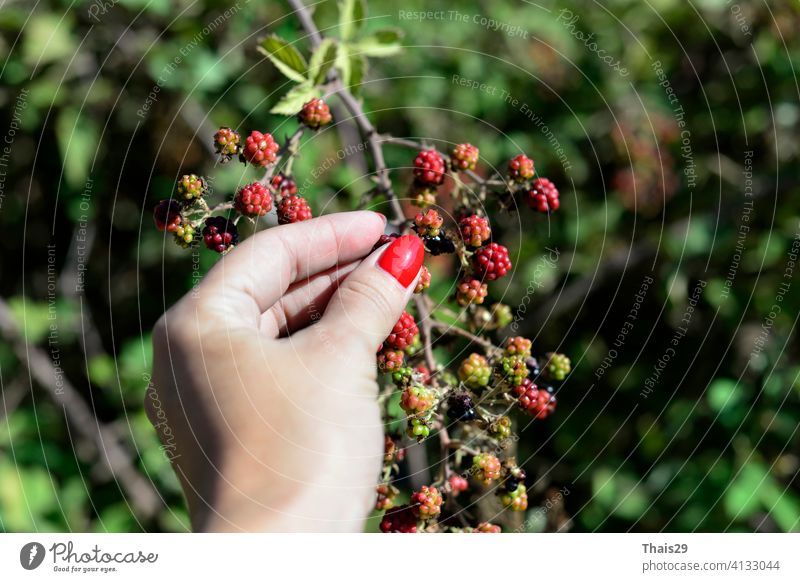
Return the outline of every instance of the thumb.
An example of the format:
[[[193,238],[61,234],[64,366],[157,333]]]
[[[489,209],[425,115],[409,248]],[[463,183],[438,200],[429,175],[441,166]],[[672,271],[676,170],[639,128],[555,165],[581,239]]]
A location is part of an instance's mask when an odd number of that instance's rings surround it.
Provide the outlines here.
[[[330,300],[324,314],[319,323],[328,337],[336,337],[349,344],[357,343],[374,352],[386,338],[402,313],[410,297],[424,259],[424,245],[416,235],[404,235],[371,254],[347,277]]]

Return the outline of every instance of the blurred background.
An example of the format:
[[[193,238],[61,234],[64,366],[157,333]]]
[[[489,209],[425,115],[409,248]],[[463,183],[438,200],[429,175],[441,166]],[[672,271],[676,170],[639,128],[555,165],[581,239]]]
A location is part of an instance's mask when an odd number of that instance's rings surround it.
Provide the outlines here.
[[[465,140],[480,147],[485,168],[525,150],[561,191],[562,209],[549,220],[524,211],[494,218],[517,268],[506,289],[491,291],[516,310],[520,333],[572,357],[573,372],[558,393],[558,412],[524,430],[518,453],[537,480],[525,526],[529,531],[787,531],[800,529],[800,370],[796,330],[800,293],[800,192],[798,79],[800,6],[795,2],[717,0],[444,2],[370,0],[367,29],[394,26],[404,31],[402,53],[372,61],[361,91],[367,111],[382,133],[430,138],[443,149]],[[256,49],[258,39],[271,31],[308,48],[286,2],[194,0],[19,1],[0,1],[0,330],[0,531],[185,531],[189,524],[176,481],[141,406],[151,364],[151,326],[218,258],[210,252],[183,251],[152,226],[152,208],[185,172],[212,175],[216,193],[230,192],[251,170],[216,164],[209,138],[220,124],[290,134],[296,122],[268,111],[289,86]],[[353,208],[370,185],[359,156],[325,164],[353,134],[346,126],[317,136],[294,169],[316,213]],[[315,20],[325,32],[336,35],[336,3],[325,0],[316,5]],[[451,290],[446,262],[434,265],[433,295],[443,300]],[[387,147],[389,166],[407,168],[414,156],[410,149]],[[402,169],[393,175],[400,192],[410,177]],[[412,11],[442,11],[422,19]]]

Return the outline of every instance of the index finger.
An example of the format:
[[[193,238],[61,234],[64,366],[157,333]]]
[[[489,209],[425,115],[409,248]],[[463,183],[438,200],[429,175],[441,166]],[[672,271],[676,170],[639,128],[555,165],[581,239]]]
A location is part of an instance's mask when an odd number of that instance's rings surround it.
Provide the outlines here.
[[[291,284],[342,263],[348,263],[367,255],[376,241],[384,231],[385,219],[378,213],[367,211],[353,211],[333,214],[298,223],[275,227],[255,234],[224,257],[209,272],[195,291],[202,300],[213,299],[215,312],[230,317],[240,318],[247,323],[258,324],[259,316],[277,302]]]

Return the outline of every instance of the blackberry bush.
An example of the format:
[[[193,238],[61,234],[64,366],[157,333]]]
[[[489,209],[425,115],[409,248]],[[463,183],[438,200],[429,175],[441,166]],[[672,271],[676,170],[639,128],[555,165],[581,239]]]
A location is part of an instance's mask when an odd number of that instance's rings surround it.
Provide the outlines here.
[[[379,528],[385,532],[460,531],[498,533],[501,526],[486,522],[463,523],[457,509],[481,500],[489,487],[508,511],[523,511],[529,506],[524,473],[505,446],[514,440],[515,418],[543,423],[556,409],[555,383],[568,379],[572,362],[565,354],[539,352],[529,339],[506,333],[506,327],[519,321],[511,307],[498,301],[505,291],[495,282],[513,273],[512,255],[519,251],[502,245],[504,230],[511,221],[493,219],[528,205],[534,210],[518,218],[526,230],[553,219],[561,204],[556,184],[537,173],[532,158],[520,153],[494,173],[481,166],[479,148],[467,142],[440,151],[431,143],[446,143],[448,136],[432,136],[431,142],[392,137],[375,129],[352,92],[358,84],[350,67],[326,56],[349,49],[345,41],[327,37],[307,55],[272,34],[259,48],[293,82],[298,83],[271,109],[298,126],[279,144],[284,128],[240,133],[226,126],[207,136],[222,163],[238,159],[253,176],[238,190],[213,203],[208,179],[195,173],[180,177],[173,198],[159,202],[154,211],[155,228],[170,233],[178,245],[187,249],[201,240],[209,250],[224,254],[237,244],[241,233],[278,224],[284,229],[314,216],[304,190],[298,188],[308,177],[292,173],[304,140],[332,121],[329,104],[320,97],[329,93],[350,117],[340,123],[358,123],[372,166],[372,184],[360,197],[361,208],[379,208],[389,215],[387,232],[373,243],[375,251],[402,235],[420,235],[428,254],[438,258],[422,268],[411,303],[376,352],[385,424],[391,432],[386,435],[383,473],[376,487],[376,509],[384,512]],[[428,461],[437,470],[430,483],[418,490],[401,492],[400,469],[406,445],[437,438],[441,458]],[[407,163],[395,169],[386,166],[383,151],[389,148],[411,148]],[[382,43],[381,56],[400,50],[397,34],[372,35],[370,42]],[[449,287],[451,303],[441,306],[429,296],[431,280]],[[258,223],[256,228],[239,229],[241,221]],[[398,183],[408,184],[406,192],[395,192]],[[396,506],[395,499],[400,495],[410,503]],[[447,272],[454,273],[452,281],[443,281]],[[556,220],[547,228],[559,228]]]

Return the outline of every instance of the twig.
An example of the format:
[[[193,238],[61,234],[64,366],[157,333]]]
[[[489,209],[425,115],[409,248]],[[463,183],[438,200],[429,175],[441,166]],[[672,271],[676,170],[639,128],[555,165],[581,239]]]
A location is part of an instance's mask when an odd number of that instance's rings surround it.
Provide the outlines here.
[[[367,144],[373,162],[378,191],[385,196],[395,217],[391,222],[398,225],[404,224],[406,220],[402,207],[393,190],[383,151],[383,143],[394,139],[379,134],[366,115],[360,103],[342,83],[334,69],[329,75],[328,80],[333,93],[339,98],[352,117]],[[441,324],[432,318],[430,310],[423,296],[417,295],[414,299],[420,325],[421,339],[423,343],[423,351],[426,363],[433,378],[438,370],[433,352],[432,328]],[[308,35],[313,47],[319,46],[322,38],[308,10],[301,0],[289,0],[303,28]],[[440,423],[438,433],[442,450],[449,448],[452,442],[444,423]],[[469,339],[483,345],[488,349],[493,347],[491,343],[469,333]],[[469,176],[481,184],[486,181],[473,173]],[[419,147],[417,143],[412,147]],[[443,462],[447,463],[446,457]]]
[[[352,117],[368,147],[373,162],[378,191],[385,195],[395,217],[392,223],[401,224],[406,220],[400,203],[394,193],[384,156],[379,135],[374,127],[364,112],[360,103],[343,84],[336,71],[332,70],[328,77],[331,93],[336,95],[341,101]],[[313,47],[318,46],[323,39],[308,10],[301,0],[288,0],[308,36]]]
[[[488,351],[495,351],[500,349],[490,341],[484,338],[478,336],[462,328],[436,320],[432,320],[431,326],[435,329],[441,331],[442,333],[461,337],[482,346]]]
[[[136,514],[144,518],[152,518],[163,506],[162,499],[150,482],[140,475],[133,460],[126,449],[120,444],[118,435],[108,426],[100,422],[61,370],[57,368],[51,359],[42,349],[27,343],[13,318],[8,305],[0,297],[0,332],[11,345],[18,359],[28,370],[32,378],[45,388],[53,400],[62,406],[67,417],[82,436],[94,444],[99,458],[114,477],[118,480],[129,496]]]

